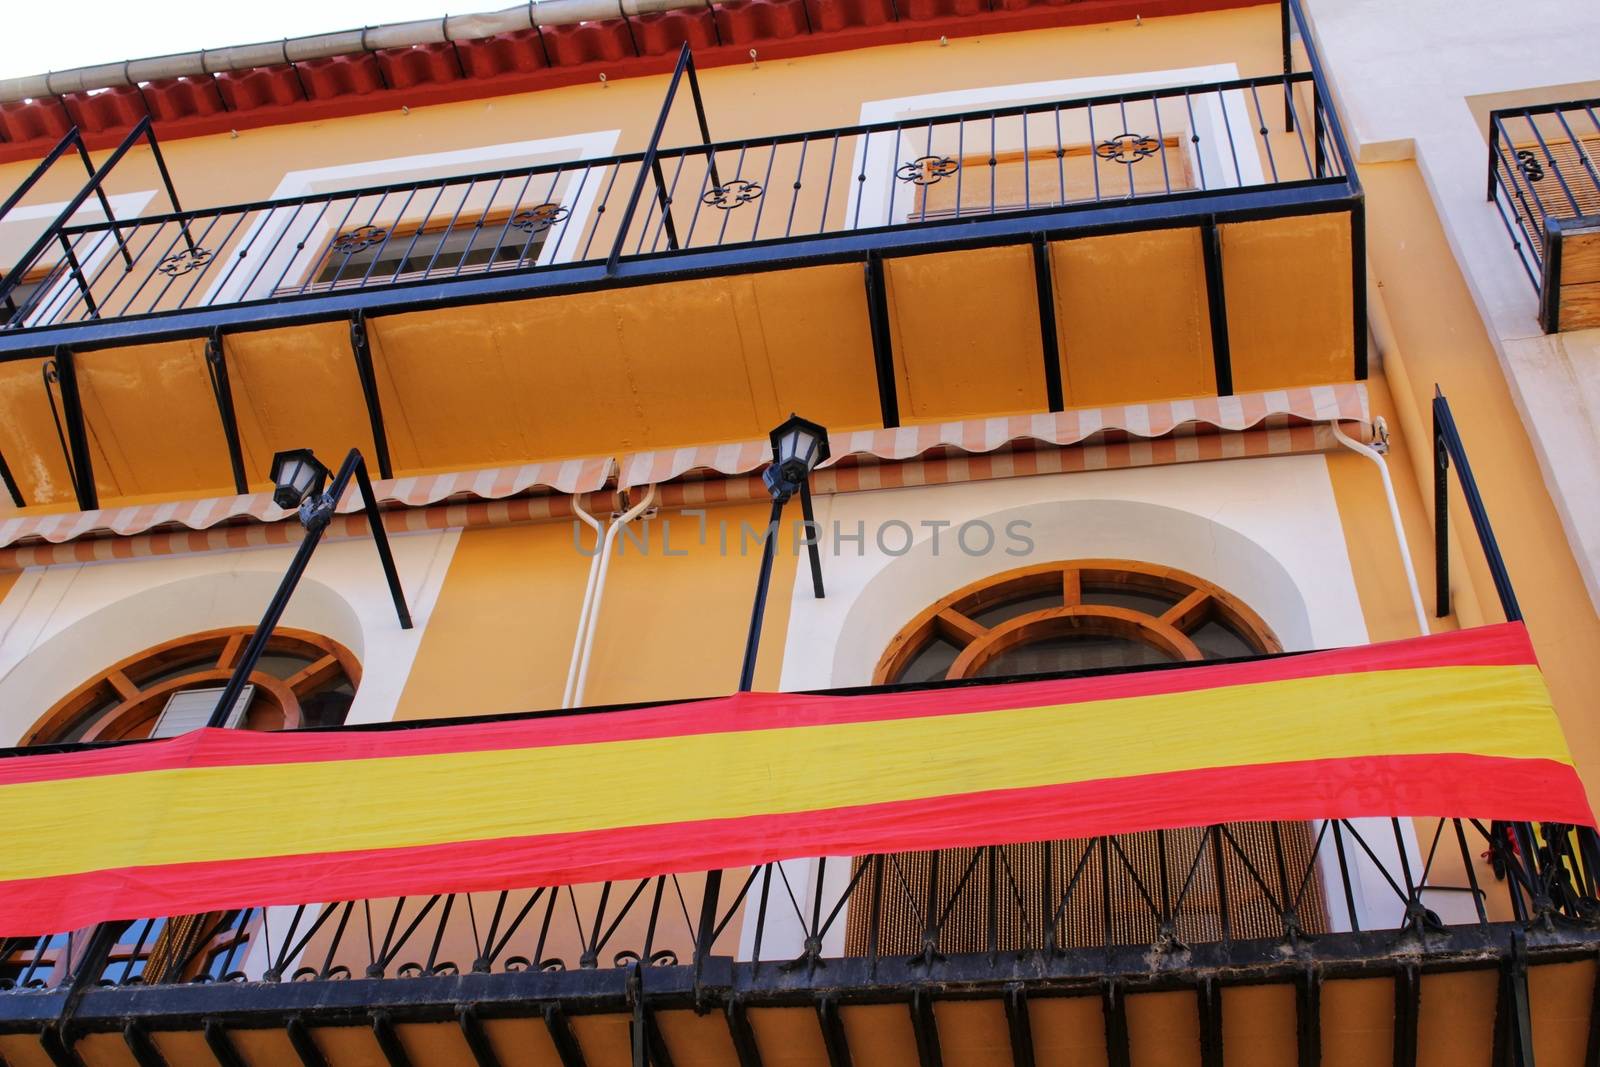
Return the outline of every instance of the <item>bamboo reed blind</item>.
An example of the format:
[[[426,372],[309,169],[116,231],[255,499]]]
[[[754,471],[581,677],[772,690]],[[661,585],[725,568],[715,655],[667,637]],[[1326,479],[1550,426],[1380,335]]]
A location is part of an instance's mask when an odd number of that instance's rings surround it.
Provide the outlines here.
[[[1003,846],[973,860],[979,849],[943,849],[939,857],[934,920],[944,919],[936,940],[937,951],[948,954],[1044,948],[1047,916],[1057,912],[1056,944],[1064,948],[1149,944],[1159,939],[1165,867],[1165,896],[1178,942],[1195,943],[1223,940],[1225,920],[1230,939],[1278,938],[1286,929],[1272,898],[1299,898],[1297,917],[1302,931],[1316,933],[1328,930],[1323,891],[1313,863],[1314,841],[1307,823],[1277,823],[1284,860],[1281,876],[1271,823],[1234,823],[1227,828],[1250,863],[1248,867],[1228,841],[1199,828],[1122,835],[1116,838],[1127,863],[1108,839],[1084,839]],[[913,955],[922,950],[933,852],[912,852],[885,858],[881,880],[864,871],[852,896],[847,919],[846,954],[870,954],[873,916],[878,915],[876,949],[878,955]],[[1070,883],[1073,889],[1064,909],[1060,905]]]
[[[1580,135],[1577,141],[1546,138],[1544,147],[1536,142],[1515,145],[1515,156],[1530,161],[1521,165],[1522,173],[1507,179],[1510,204],[1524,224],[1542,260],[1544,252],[1544,215],[1567,220],[1579,216],[1600,217],[1600,187],[1584,165],[1584,154],[1590,161],[1600,161],[1600,135]]]

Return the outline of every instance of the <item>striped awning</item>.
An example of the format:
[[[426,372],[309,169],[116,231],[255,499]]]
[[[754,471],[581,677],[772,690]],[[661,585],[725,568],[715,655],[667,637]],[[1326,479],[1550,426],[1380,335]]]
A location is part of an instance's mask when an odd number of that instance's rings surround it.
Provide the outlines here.
[[[274,505],[270,493],[260,493],[36,516],[21,516],[0,521],[0,548],[31,540],[60,543],[91,535],[129,536],[164,527],[202,530],[235,520],[250,519],[260,523],[276,523],[292,514]],[[614,462],[607,457],[590,458],[391,479],[372,483],[378,503],[417,508],[450,499],[471,498],[498,500],[541,488],[567,494],[595,492],[608,482]],[[361,496],[352,489],[339,504],[338,513],[349,514],[361,510]]]
[[[940,452],[979,455],[1008,449],[1108,444],[1127,440],[1204,435],[1333,421],[1371,421],[1365,384],[1356,382],[1229,396],[1076,409],[1037,415],[1000,417],[830,434],[831,458],[823,467],[867,461],[904,461]],[[764,467],[771,454],[769,442],[759,440],[637,453],[622,458],[619,474],[619,489],[667,482],[696,470],[734,476]]]
[[[1321,424],[1332,421],[1371,422],[1367,393],[1359,382],[1231,396],[1078,409],[1040,415],[1001,417],[832,434],[832,456],[812,485],[817,492],[848,491],[898,485],[1264,455],[1329,447]],[[446,501],[507,499],[541,489],[572,496],[605,489],[615,469],[618,490],[713,474],[735,477],[761,469],[770,457],[769,443],[761,440],[635,453],[620,461],[597,457],[392,479],[373,483],[380,504],[416,509]],[[23,515],[0,521],[0,547],[58,545],[83,539],[131,537],[156,531],[206,531],[219,526],[276,524],[290,516],[265,493],[42,515]],[[340,504],[341,515],[359,511],[359,497],[352,491]],[[92,558],[119,558],[128,553],[100,547]],[[718,493],[699,493],[693,501],[719,499]],[[48,554],[26,565],[62,561]],[[191,550],[225,546],[220,543],[191,546]],[[960,479],[946,468],[961,466]]]

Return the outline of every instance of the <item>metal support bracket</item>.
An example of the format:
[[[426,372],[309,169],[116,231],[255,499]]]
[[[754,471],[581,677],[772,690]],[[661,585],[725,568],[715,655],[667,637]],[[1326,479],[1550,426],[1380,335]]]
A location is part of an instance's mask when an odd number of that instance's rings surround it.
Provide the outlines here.
[[[880,407],[881,419],[884,428],[896,428],[901,424],[893,356],[893,344],[889,321],[887,289],[883,261],[879,254],[868,254],[865,266],[865,280],[869,321]]]
[[[213,329],[206,340],[205,361],[225,437],[236,492],[241,495],[248,494],[248,482],[229,378],[223,336],[220,329]]]
[[[60,392],[60,419],[58,423],[58,435],[64,428],[65,438],[63,446],[79,509],[85,511],[95,510],[98,505],[90,448],[75,370],[74,356],[70,348],[56,348],[53,358],[47,362],[44,371],[45,387],[54,413],[55,399],[49,388],[53,382]]]
[[[1062,411],[1065,406],[1061,359],[1059,347],[1053,282],[1048,243],[1043,234],[1037,234],[1031,239],[1043,363],[1048,409],[1053,412]]]
[[[375,457],[381,479],[393,478],[388,440],[371,353],[365,314],[358,310],[350,318],[351,347],[365,402],[374,443]]]
[[[1230,339],[1219,228],[1215,218],[1210,218],[1201,226],[1202,245],[1216,388],[1218,396],[1231,395],[1234,390],[1232,376]]]

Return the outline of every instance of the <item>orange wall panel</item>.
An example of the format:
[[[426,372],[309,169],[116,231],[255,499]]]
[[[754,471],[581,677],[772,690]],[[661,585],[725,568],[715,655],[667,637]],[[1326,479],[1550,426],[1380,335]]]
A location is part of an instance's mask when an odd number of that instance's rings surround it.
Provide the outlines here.
[[[1338,213],[1223,224],[1218,227],[1227,311],[1234,390],[1241,392],[1351,380],[1354,376],[1352,277],[1349,214]]]
[[[1216,394],[1200,236],[1198,229],[1171,229],[1051,242],[1051,254],[1056,296],[1056,317],[1067,406],[1083,406]]]
[[[275,452],[298,447],[311,447],[328,467],[336,469],[351,446],[362,448],[372,474],[377,475],[372,434],[351,348],[348,324],[334,323],[231,335],[226,339],[225,348],[247,476],[252,486],[265,486],[269,480],[271,459]]]
[[[885,268],[900,410],[903,421],[938,421],[1046,410],[1045,387],[1031,251],[1024,245],[886,260]]]
[[[101,447],[107,469],[95,468],[103,502],[111,498],[179,493],[231,494],[234,490],[226,440],[205,364],[205,341],[191,340],[80,353],[75,361],[86,423]]]
[[[68,464],[61,448],[42,376],[45,360],[25,359],[0,364],[0,450],[4,455],[27,505],[59,505],[54,510],[75,510],[75,501]]]
[[[560,706],[590,559],[579,552],[571,524],[556,523],[467,530],[462,534],[397,711],[397,718],[469,715],[553,708]],[[618,541],[603,600],[584,703],[590,705],[722,694],[736,689],[760,552],[752,539],[741,554],[741,523],[758,532],[768,519],[766,504],[714,508],[706,515],[707,537],[699,542],[700,517],[667,511]],[[756,689],[777,689],[796,559],[786,531],[774,567]],[[584,528],[581,545],[592,548],[592,535]],[[726,553],[719,531],[726,522]]]
[[[703,279],[519,302],[410,313],[370,320],[376,369],[396,472],[468,467],[756,438],[796,410],[839,430],[877,425],[873,363],[859,269],[846,265],[736,277]]]

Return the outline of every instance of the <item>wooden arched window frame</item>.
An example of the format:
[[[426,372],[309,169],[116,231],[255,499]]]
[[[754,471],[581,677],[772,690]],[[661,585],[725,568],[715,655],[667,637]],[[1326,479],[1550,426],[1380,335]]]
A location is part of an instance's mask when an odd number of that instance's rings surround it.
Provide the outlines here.
[[[147,735],[174,692],[224,687],[255,628],[246,626],[205,631],[164,642],[118,662],[81,684],[47,711],[23,739],[23,745],[131,739]],[[259,908],[126,922],[109,952],[103,975],[106,980],[154,983],[192,980],[202,976],[218,980],[244,977],[236,970],[261,920]],[[256,688],[242,726],[254,730],[293,729],[308,725],[308,700],[335,689],[353,693],[362,679],[359,661],[344,645],[312,632],[279,627],[269,638],[259,665],[248,679]],[[45,987],[58,983],[66,972],[63,935],[33,939],[0,940],[0,990],[14,984]]]
[[[183,690],[225,686],[254,627],[232,627],[197,633],[158,644],[118,662],[80,685],[50,708],[21,741],[25,745],[50,743],[64,740],[87,741],[121,740],[146,736],[172,695]],[[345,646],[310,631],[278,628],[267,642],[262,660],[304,664],[284,677],[258,666],[249,679],[256,689],[243,726],[257,730],[294,729],[307,725],[306,702],[313,696],[346,684],[352,692],[360,684],[361,664]]]
[[[964,848],[897,853],[886,858],[894,875],[854,896],[846,921],[846,954],[914,954],[922,946],[931,884],[937,880],[944,918],[936,948],[948,953],[1042,947],[1047,914],[1054,914],[1055,943],[1065,948],[1147,943],[1160,935],[1139,888],[1166,877],[1171,885],[1191,881],[1178,935],[1196,940],[1282,936],[1276,913],[1236,852],[1261,872],[1282,861],[1295,870],[1308,866],[1316,845],[1306,823],[1231,823],[1232,852],[1218,851],[1214,863],[1180,870],[1178,857],[1193,857],[1207,840],[1204,827],[1118,835],[1116,854],[1086,838],[1003,845],[1010,892],[992,889],[981,875],[968,878],[977,850]],[[998,574],[960,588],[923,609],[894,636],[877,664],[874,683],[974,678],[1008,651],[1072,634],[1136,641],[1172,661],[1197,661],[1282,651],[1268,625],[1246,604],[1213,583],[1174,568],[1127,560],[1091,559],[1038,564]],[[1319,878],[1312,876],[1301,890],[1297,917],[1302,930],[1315,933],[1328,928]],[[1083,872],[1084,891],[1048,909],[1043,903],[1047,886],[1054,899]],[[1005,900],[1004,918],[988,909],[990,892]],[[865,858],[856,857],[852,872],[858,876]]]
[[[1042,640],[1073,634],[1121,638],[1145,644],[1174,660],[1198,662],[1213,657],[1196,637],[1213,623],[1237,640],[1239,654],[1281,652],[1281,644],[1263,620],[1242,601],[1204,579],[1173,568],[1127,560],[1093,559],[1047,563],[1017,569],[976,581],[934,602],[903,627],[885,649],[873,677],[877,685],[901,681],[907,670],[937,642],[946,642],[958,651],[942,677],[952,679],[973,678],[1004,652]],[[1018,604],[1029,609],[991,622],[988,617]]]

